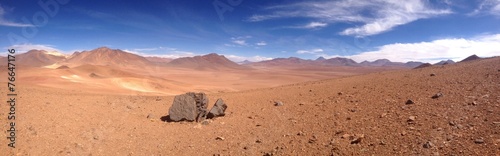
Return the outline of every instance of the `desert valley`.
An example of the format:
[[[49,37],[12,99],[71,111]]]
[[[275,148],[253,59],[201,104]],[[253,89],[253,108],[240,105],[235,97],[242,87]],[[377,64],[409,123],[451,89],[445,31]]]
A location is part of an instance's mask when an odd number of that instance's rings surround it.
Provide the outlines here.
[[[68,55],[38,50],[33,50],[16,56],[16,76],[17,100],[16,109],[17,147],[0,146],[0,151],[7,151],[7,155],[320,155],[500,155],[500,57],[480,58],[474,55],[457,62],[446,60],[436,64],[417,62],[399,63],[384,59],[371,62],[358,62],[345,58],[306,60],[292,57],[256,62],[233,62],[223,56],[214,53],[206,55],[173,59],[157,57],[145,57],[115,49],[103,47],[92,50],[79,52]],[[209,119],[205,123],[191,122],[170,122],[165,119],[175,96],[188,92],[207,92],[210,106],[219,98],[223,98],[228,106],[225,116]],[[7,119],[2,117],[0,121],[3,127],[9,127]],[[2,74],[1,83],[7,84],[7,74]],[[7,87],[0,87],[2,95],[8,95]],[[8,73],[7,66],[2,66],[0,72]],[[6,65],[7,58],[1,57],[0,63]],[[1,133],[0,138],[8,138],[7,133]],[[282,102],[283,106],[275,106],[276,101]],[[6,103],[0,110],[9,110]],[[1,144],[7,144],[8,139],[2,139]],[[0,116],[7,116],[7,112],[1,111]]]

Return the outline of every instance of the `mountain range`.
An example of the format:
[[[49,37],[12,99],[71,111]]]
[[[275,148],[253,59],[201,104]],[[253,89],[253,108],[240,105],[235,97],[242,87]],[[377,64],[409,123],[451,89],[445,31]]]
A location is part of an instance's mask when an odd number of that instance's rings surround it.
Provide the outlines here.
[[[373,61],[365,61],[358,63],[352,59],[339,57],[331,58],[327,59],[321,56],[315,60],[308,60],[295,57],[283,58],[278,58],[257,62],[251,62],[247,60],[237,63],[227,59],[224,55],[220,55],[213,53],[201,56],[187,57],[174,59],[158,57],[144,57],[136,54],[130,53],[117,49],[112,49],[105,47],[101,47],[96,49],[88,51],[76,52],[68,56],[55,52],[50,52],[42,50],[31,50],[25,53],[16,55],[16,65],[34,67],[60,66],[64,65],[72,67],[88,64],[95,65],[129,67],[137,67],[153,65],[158,65],[171,67],[188,68],[201,70],[220,69],[250,69],[257,66],[276,67],[286,67],[337,66],[368,67],[397,67],[414,68],[425,64],[421,62],[393,62],[387,59],[380,59]],[[445,60],[434,65],[443,65],[456,63],[451,60]],[[472,60],[479,58],[475,54],[462,61]],[[0,57],[0,62],[6,62],[6,57]]]

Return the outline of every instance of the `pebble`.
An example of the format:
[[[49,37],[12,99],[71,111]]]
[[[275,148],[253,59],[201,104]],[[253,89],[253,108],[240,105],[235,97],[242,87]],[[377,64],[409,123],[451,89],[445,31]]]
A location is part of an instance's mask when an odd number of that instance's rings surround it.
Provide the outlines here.
[[[276,106],[283,106],[284,105],[283,102],[279,101],[275,101],[274,104]]]
[[[437,76],[435,75],[437,74],[434,73],[430,74],[430,76]]]
[[[221,140],[221,141],[226,139],[224,138],[219,136],[215,138],[217,139],[215,140]]]
[[[442,97],[444,95],[442,93],[438,93],[434,95],[433,94],[432,98],[435,99]]]
[[[414,101],[413,101],[410,99],[406,101],[406,104],[415,104]]]
[[[476,139],[475,138],[474,143],[479,144],[483,144],[484,142],[484,140],[482,139]]]
[[[428,141],[422,145],[424,146],[422,147],[427,148],[432,148],[433,146],[432,142]]]
[[[414,116],[410,116],[407,121],[410,122],[412,122],[416,120],[416,117]]]

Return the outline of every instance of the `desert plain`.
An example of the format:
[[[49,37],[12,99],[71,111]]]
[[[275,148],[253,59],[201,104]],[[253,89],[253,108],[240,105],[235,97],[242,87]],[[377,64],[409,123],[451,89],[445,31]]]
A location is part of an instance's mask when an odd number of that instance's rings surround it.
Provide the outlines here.
[[[304,60],[293,58],[246,64],[238,64],[230,61],[221,55],[213,54],[170,60],[158,58],[147,58],[117,50],[100,48],[90,51],[78,52],[70,56],[59,56],[39,51],[33,51],[16,56],[16,148],[9,148],[6,130],[10,127],[7,118],[9,107],[8,102],[0,106],[0,123],[4,133],[0,133],[2,155],[500,155],[500,57],[468,59],[454,64],[434,65],[417,69],[400,64],[391,66],[377,65],[354,65],[348,60],[338,58],[332,65],[322,60]],[[210,107],[220,97],[229,105],[225,116],[207,120],[208,124],[193,122],[169,122],[166,118],[174,96],[188,92],[204,92],[208,94]],[[2,65],[0,83],[6,84],[0,90],[2,99],[8,100],[7,76],[8,68]],[[283,102],[283,106],[274,106],[275,101]],[[1,57],[3,65],[6,59]]]

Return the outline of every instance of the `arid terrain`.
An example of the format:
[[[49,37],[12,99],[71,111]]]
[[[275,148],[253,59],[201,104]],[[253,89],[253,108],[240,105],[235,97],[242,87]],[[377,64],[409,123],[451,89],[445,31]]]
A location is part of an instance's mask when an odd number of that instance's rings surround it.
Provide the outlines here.
[[[8,147],[7,133],[0,133],[2,155],[220,155],[500,155],[500,58],[471,59],[456,64],[436,65],[415,69],[409,68],[408,64],[398,63],[388,66],[386,61],[358,63],[343,59],[317,60],[299,60],[292,58],[267,61],[242,65],[229,61],[225,57],[215,54],[170,60],[162,60],[158,58],[145,58],[111,49],[100,48],[90,52],[78,52],[69,57],[55,57],[33,52],[30,60],[25,60],[19,55],[16,86],[17,90],[16,117],[17,138],[15,150]],[[166,117],[175,95],[190,91],[208,93],[210,106],[220,97],[229,105],[225,116],[211,119],[208,125],[194,122],[167,122]],[[0,124],[4,132],[9,127],[7,117],[8,103],[0,106]],[[7,68],[2,66],[0,83],[6,84]],[[3,99],[7,100],[8,87],[0,87]],[[284,106],[274,106],[275,101],[282,101]],[[432,97],[439,93],[443,96]]]

